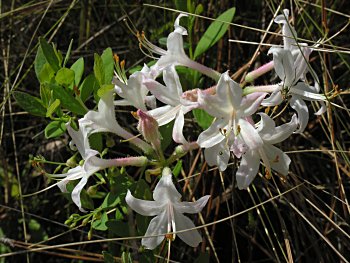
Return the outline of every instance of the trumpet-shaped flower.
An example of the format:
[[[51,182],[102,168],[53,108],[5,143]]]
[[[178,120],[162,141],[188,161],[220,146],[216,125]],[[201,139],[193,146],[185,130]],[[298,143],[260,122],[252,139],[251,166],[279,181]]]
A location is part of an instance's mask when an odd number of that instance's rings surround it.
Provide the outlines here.
[[[238,189],[246,189],[254,179],[258,171],[260,163],[260,159],[262,160],[266,168],[268,175],[271,175],[271,169],[275,170],[283,175],[287,175],[289,170],[290,158],[282,151],[273,145],[286,139],[297,129],[298,121],[294,114],[290,122],[277,127],[276,127],[274,122],[269,116],[264,113],[259,113],[261,117],[260,124],[255,132],[259,137],[262,143],[255,149],[248,148],[242,156],[241,162],[236,175]]]
[[[132,157],[120,159],[102,159],[95,156],[99,153],[98,152],[90,148],[88,137],[88,132],[86,126],[80,126],[80,130],[76,131],[68,124],[66,125],[69,135],[71,136],[73,144],[78,150],[84,160],[84,164],[71,169],[65,174],[56,174],[51,177],[60,179],[63,178],[57,185],[62,192],[67,192],[66,186],[69,181],[80,179],[79,183],[75,186],[72,192],[72,199],[74,203],[78,206],[79,210],[84,211],[81,204],[80,194],[83,188],[86,184],[90,176],[98,171],[109,167],[116,166],[123,166],[130,165],[141,166],[145,165],[147,161],[147,157]]]
[[[190,111],[198,106],[197,102],[190,101],[184,98],[181,84],[177,73],[174,65],[170,65],[164,70],[163,74],[163,78],[166,85],[165,86],[154,80],[149,79],[144,83],[147,87],[156,98],[167,105],[155,109],[148,112],[151,116],[155,118],[160,126],[164,125],[175,119],[172,136],[175,142],[179,143],[184,144],[188,143],[183,134],[184,119],[184,115]]]
[[[79,126],[86,128],[86,137],[94,133],[103,132],[110,132],[115,134],[125,139],[130,139],[129,141],[147,153],[152,152],[152,147],[141,139],[135,137],[134,135],[127,131],[119,125],[115,117],[115,113],[113,101],[113,91],[109,91],[100,98],[98,105],[98,111],[88,111],[83,118],[79,120]]]
[[[150,92],[143,83],[145,78],[148,78],[147,74],[148,68],[146,65],[143,69],[132,74],[127,81],[127,83],[124,83],[115,77],[113,80],[113,84],[115,84],[115,90],[118,95],[124,99],[118,100],[113,103],[116,105],[130,105],[136,108],[141,110],[146,111],[146,105],[151,106],[149,107],[154,108],[155,100],[154,96],[146,96]]]
[[[182,214],[185,213],[199,213],[206,204],[210,196],[208,195],[201,198],[195,202],[180,202],[181,194],[176,189],[172,181],[172,177],[171,170],[167,167],[163,169],[162,176],[153,193],[153,197],[154,201],[141,200],[133,197],[129,190],[126,196],[126,202],[133,210],[142,215],[147,216],[156,216],[151,221],[146,232],[145,236],[142,240],[142,245],[149,249],[155,249],[162,241],[166,234],[178,231],[190,229],[195,227],[192,221],[187,217]],[[197,230],[188,230],[177,234],[185,243],[193,247],[196,247],[203,240]],[[148,236],[158,235],[153,237],[148,237]]]
[[[255,130],[249,122],[249,118],[258,108],[267,93],[256,92],[243,97],[241,87],[228,76],[228,71],[221,76],[216,88],[216,95],[211,95],[198,90],[198,102],[200,106],[216,119],[210,127],[199,135],[197,142],[202,148],[207,148],[204,153],[209,164],[217,164],[222,171],[226,169],[229,156],[229,150],[238,134],[241,136],[248,147],[252,149],[259,146],[259,137],[255,135]]]

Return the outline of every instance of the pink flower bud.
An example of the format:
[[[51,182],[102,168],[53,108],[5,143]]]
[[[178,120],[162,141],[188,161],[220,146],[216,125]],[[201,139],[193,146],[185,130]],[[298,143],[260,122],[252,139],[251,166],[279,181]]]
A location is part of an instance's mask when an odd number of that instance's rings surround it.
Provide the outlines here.
[[[137,112],[137,116],[139,117],[139,123],[137,127],[137,128],[143,136],[145,140],[151,143],[156,149],[160,149],[160,136],[161,138],[158,128],[158,124],[156,120],[154,118],[143,111],[139,109]]]

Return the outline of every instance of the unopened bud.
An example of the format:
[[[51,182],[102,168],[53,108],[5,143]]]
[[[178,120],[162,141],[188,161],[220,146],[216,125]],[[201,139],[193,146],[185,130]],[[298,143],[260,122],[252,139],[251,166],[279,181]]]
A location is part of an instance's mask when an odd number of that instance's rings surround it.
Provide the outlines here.
[[[77,161],[76,163],[75,155],[74,155],[66,161],[66,165],[71,168],[73,168],[77,166]]]
[[[139,123],[137,127],[140,132],[143,136],[145,140],[151,143],[156,149],[160,149],[160,139],[161,137],[158,128],[158,124],[156,120],[151,116],[139,109],[137,112],[137,116],[139,117]]]

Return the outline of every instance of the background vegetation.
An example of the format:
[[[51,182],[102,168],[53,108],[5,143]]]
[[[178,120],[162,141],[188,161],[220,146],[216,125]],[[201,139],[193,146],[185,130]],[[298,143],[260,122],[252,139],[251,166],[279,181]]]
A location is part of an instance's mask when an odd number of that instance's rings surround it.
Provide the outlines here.
[[[293,136],[281,146],[293,160],[288,177],[275,176],[270,180],[266,180],[263,175],[258,176],[248,191],[238,191],[234,186],[235,162],[224,173],[207,166],[201,150],[194,151],[185,157],[178,180],[186,200],[211,193],[211,200],[200,216],[195,217],[196,225],[211,224],[202,229],[203,243],[195,250],[176,240],[173,245],[171,259],[177,262],[304,262],[348,262],[350,249],[349,206],[350,168],[349,82],[350,78],[349,39],[350,4],[346,0],[323,1],[276,1],[272,0],[258,1],[129,1],[63,0],[37,1],[6,0],[0,2],[0,90],[2,95],[0,109],[0,212],[1,262],[49,262],[128,261],[130,256],[136,261],[164,261],[164,249],[157,250],[155,259],[148,259],[148,253],[138,251],[139,240],[131,240],[70,245],[69,243],[87,240],[89,227],[80,225],[70,228],[63,223],[78,209],[57,188],[26,198],[21,198],[21,194],[32,193],[47,187],[50,183],[42,171],[51,171],[55,167],[34,161],[34,157],[64,163],[69,158],[68,135],[46,140],[44,133],[48,120],[30,115],[18,106],[12,95],[14,91],[24,91],[35,96],[39,95],[39,85],[33,66],[40,35],[56,44],[59,49],[65,52],[73,38],[71,61],[84,56],[86,70],[92,72],[94,53],[101,54],[108,46],[126,62],[126,69],[152,61],[139,50],[137,39],[123,22],[123,18],[128,18],[136,29],[143,30],[150,41],[158,45],[164,44],[164,38],[172,30],[176,12],[167,8],[179,9],[192,13],[200,13],[201,17],[195,17],[193,29],[186,41],[194,47],[212,21],[207,18],[215,18],[231,7],[237,8],[234,19],[225,36],[197,60],[222,72],[229,70],[236,82],[241,82],[246,73],[271,59],[267,54],[268,44],[281,44],[278,25],[270,23],[277,8],[288,8],[292,10],[294,24],[300,38],[309,40],[311,45],[320,39],[336,35],[323,46],[327,51],[312,53],[310,61],[321,80],[323,91],[335,94],[324,115],[317,117],[310,114],[310,122],[302,136]],[[195,138],[202,129],[191,117],[184,131],[190,137]],[[100,240],[120,236],[114,231],[93,231],[92,240]],[[213,83],[204,78],[196,87],[190,86],[191,80],[183,83],[185,89],[210,87]],[[130,126],[130,119],[124,111],[121,123],[135,132],[135,125]],[[52,247],[35,252],[29,252],[37,247],[62,245],[61,249]],[[272,79],[268,75],[257,80],[256,84],[264,84]],[[140,172],[132,169],[127,172],[136,178]],[[128,149],[120,143],[120,153]],[[247,41],[252,43],[229,42],[229,40]]]

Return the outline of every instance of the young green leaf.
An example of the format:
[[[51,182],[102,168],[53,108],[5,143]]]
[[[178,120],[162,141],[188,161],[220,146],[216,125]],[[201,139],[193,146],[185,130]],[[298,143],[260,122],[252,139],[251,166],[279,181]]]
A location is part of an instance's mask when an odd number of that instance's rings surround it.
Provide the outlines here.
[[[205,111],[201,109],[195,109],[192,111],[195,118],[197,122],[202,129],[208,129],[211,124],[214,118]]]
[[[81,57],[72,65],[70,69],[74,71],[75,75],[75,82],[74,80],[75,86],[78,86],[81,80],[82,76],[84,72],[84,59]]]
[[[104,74],[104,81],[106,81],[102,84],[111,84],[114,72],[114,62],[113,53],[111,48],[108,48],[104,50],[101,56],[102,62],[103,60]]]
[[[100,86],[102,86],[105,82],[105,74],[104,67],[102,59],[99,55],[95,53],[94,56],[94,64],[93,71],[94,69],[94,74]]]
[[[80,96],[82,101],[85,102],[92,93],[93,91],[97,91],[99,86],[98,82],[93,74],[90,74],[85,78],[83,82],[80,86],[79,88],[80,90]]]
[[[51,138],[55,138],[65,133],[66,131],[66,127],[64,122],[62,121],[51,121],[46,127],[44,132],[47,139]]]
[[[106,212],[104,211],[99,219],[97,219],[92,223],[92,227],[97,230],[104,231],[108,229],[108,226],[107,228],[106,224],[108,221],[108,216]]]
[[[44,107],[48,107],[51,97],[51,92],[47,85],[48,84],[41,84],[40,87],[40,94],[41,100],[44,106]]]
[[[54,71],[56,72],[60,69],[59,60],[54,49],[44,38],[41,37],[39,38],[40,46],[47,61],[51,66]]]
[[[100,98],[105,94],[110,91],[114,89],[114,85],[112,84],[106,84],[102,86],[97,92],[97,94]]]
[[[38,77],[40,83],[49,82],[54,78],[55,73],[53,69],[52,68],[49,63],[45,63],[41,69],[39,74]]]
[[[66,55],[63,63],[63,66],[64,68],[69,59],[71,54],[72,45],[73,43],[73,39],[71,39]]]
[[[53,100],[55,101],[51,103],[51,104],[47,109],[46,117],[51,117],[52,115],[57,109],[60,105],[60,101],[59,99],[55,99],[57,100]]]
[[[75,77],[75,73],[73,70],[66,68],[61,68],[57,73],[55,79],[57,83],[65,87],[67,87],[71,85],[74,81]]]
[[[34,67],[37,78],[40,80],[39,75],[43,67],[47,61],[45,57],[41,47],[39,46],[37,51],[34,63]]]
[[[37,98],[26,93],[17,91],[13,91],[13,95],[15,99],[21,108],[33,115],[38,116],[45,117],[46,115],[46,110],[41,101]]]
[[[62,106],[72,112],[80,115],[84,115],[87,111],[80,103],[79,101],[75,99],[73,95],[72,95],[66,90],[60,86],[54,84],[50,84],[50,86],[53,91],[54,98],[56,98],[60,100]]]
[[[199,41],[196,47],[194,54],[194,59],[205,52],[208,49],[221,39],[226,32],[229,26],[228,22],[229,23],[232,22],[235,13],[235,9],[234,7],[229,9],[222,14],[213,22],[211,24],[206,31]]]

